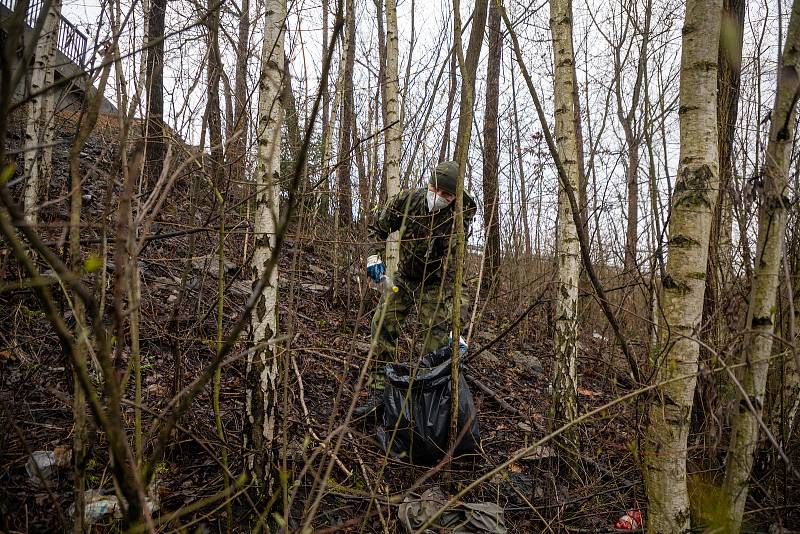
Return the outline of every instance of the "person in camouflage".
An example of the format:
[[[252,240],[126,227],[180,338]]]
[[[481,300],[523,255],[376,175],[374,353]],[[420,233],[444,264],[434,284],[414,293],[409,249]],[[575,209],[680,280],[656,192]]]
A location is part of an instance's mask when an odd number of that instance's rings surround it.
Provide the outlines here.
[[[367,262],[367,273],[375,283],[386,284],[385,267],[379,256],[390,233],[399,230],[400,250],[398,269],[391,281],[397,291],[385,291],[371,321],[371,333],[374,344],[374,365],[369,378],[369,394],[367,402],[355,410],[354,415],[360,416],[376,413],[382,406],[383,364],[396,360],[397,341],[406,318],[413,309],[417,312],[425,354],[448,343],[451,328],[453,285],[456,239],[454,229],[454,204],[458,164],[452,161],[439,164],[430,177],[427,188],[410,189],[397,194],[384,205],[368,228],[370,252]],[[476,203],[465,191],[463,197],[464,230],[467,237],[476,209]]]

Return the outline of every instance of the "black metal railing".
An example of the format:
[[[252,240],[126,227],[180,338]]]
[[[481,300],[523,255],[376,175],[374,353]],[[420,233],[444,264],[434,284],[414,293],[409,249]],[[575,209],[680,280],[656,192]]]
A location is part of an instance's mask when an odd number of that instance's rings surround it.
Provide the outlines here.
[[[60,21],[57,47],[67,57],[80,66],[84,66],[87,44],[87,37],[73,24],[69,20],[62,16]]]
[[[85,60],[88,38],[72,23],[62,15],[60,17],[57,44],[57,49],[62,52],[65,56],[77,65],[81,67],[85,66]],[[30,0],[26,13],[25,20],[28,26],[34,27],[39,16],[44,2],[44,0]],[[0,4],[12,11],[14,10],[17,4],[18,0],[0,0]]]
[[[26,23],[31,27],[34,27],[42,7],[44,0],[29,0],[29,1],[25,18]],[[17,0],[9,0],[15,5],[9,7],[13,10],[16,6]]]

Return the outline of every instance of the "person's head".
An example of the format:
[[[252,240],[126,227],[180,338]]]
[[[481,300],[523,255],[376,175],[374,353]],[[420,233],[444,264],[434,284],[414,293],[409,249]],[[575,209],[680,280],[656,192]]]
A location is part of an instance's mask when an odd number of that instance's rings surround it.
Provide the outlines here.
[[[434,211],[448,206],[455,198],[455,193],[458,174],[458,164],[454,161],[439,163],[430,177],[428,187],[428,205],[429,211]]]

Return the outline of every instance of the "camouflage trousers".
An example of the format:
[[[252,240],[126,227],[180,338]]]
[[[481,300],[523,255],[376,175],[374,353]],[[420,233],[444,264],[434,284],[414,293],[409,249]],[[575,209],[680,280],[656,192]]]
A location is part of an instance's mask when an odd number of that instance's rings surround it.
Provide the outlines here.
[[[416,311],[418,323],[414,338],[415,344],[421,343],[424,355],[448,343],[452,321],[452,286],[446,282],[423,283],[406,280],[397,275],[393,282],[399,288],[397,293],[388,291],[383,294],[373,316],[371,324],[371,338],[375,346],[368,382],[368,386],[375,389],[384,389],[384,364],[396,361],[397,342],[407,318],[412,311]]]

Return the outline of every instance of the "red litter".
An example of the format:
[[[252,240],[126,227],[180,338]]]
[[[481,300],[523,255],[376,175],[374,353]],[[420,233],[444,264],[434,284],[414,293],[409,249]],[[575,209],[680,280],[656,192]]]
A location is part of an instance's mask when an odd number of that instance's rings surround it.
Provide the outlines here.
[[[625,515],[619,518],[615,524],[615,528],[626,530],[635,530],[641,528],[643,525],[643,520],[641,510],[631,509],[626,511]]]

